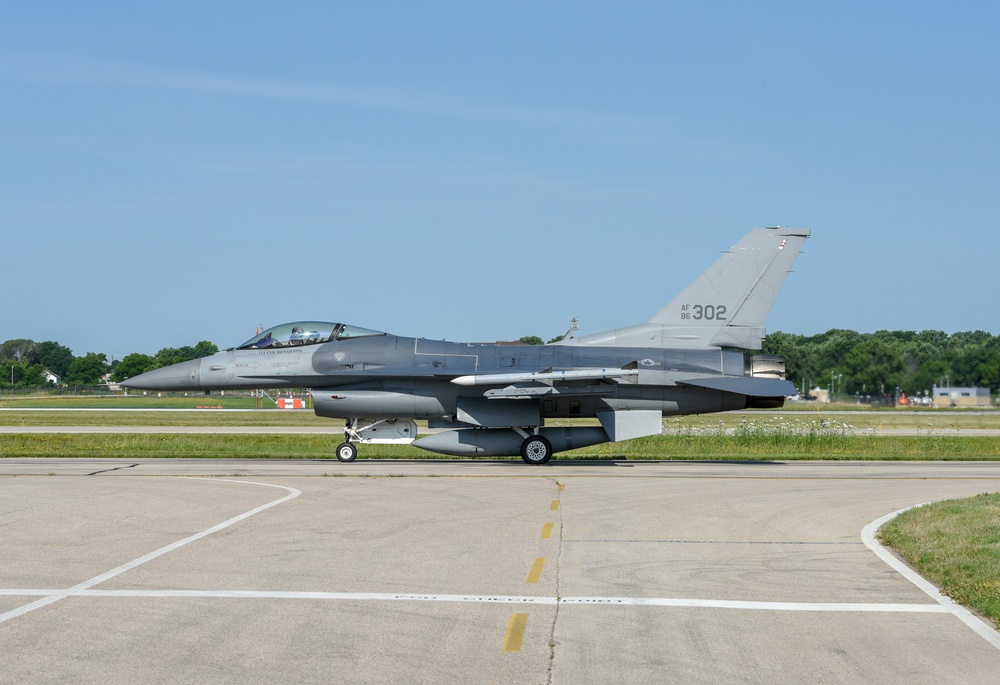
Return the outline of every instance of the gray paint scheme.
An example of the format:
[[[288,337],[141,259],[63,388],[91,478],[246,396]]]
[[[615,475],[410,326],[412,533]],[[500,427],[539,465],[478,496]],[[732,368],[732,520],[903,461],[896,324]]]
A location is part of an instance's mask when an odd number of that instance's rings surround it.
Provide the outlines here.
[[[628,439],[660,432],[661,416],[724,411],[757,406],[779,406],[794,389],[785,379],[782,359],[727,348],[760,349],[765,318],[809,232],[805,229],[754,228],[690,286],[646,323],[541,346],[464,343],[404,337],[324,321],[287,324],[268,330],[238,348],[142,374],[123,383],[126,387],[151,390],[198,391],[269,388],[312,388],[317,415],[347,420],[346,442],[366,442],[365,425],[395,419],[427,419],[433,427],[455,428],[454,435],[424,437],[415,446],[456,455],[515,455],[520,452],[527,462],[544,463],[552,453],[604,441]],[[603,427],[545,428],[545,419],[597,417]],[[526,449],[542,456],[532,462],[525,454]],[[529,444],[538,435],[551,445]]]

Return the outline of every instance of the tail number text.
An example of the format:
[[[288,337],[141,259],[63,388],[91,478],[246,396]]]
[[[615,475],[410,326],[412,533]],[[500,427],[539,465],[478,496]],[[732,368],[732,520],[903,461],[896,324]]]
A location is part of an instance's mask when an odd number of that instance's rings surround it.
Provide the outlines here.
[[[700,320],[725,321],[727,312],[726,306],[722,305],[703,305],[699,304],[691,305],[686,304],[681,306],[681,314],[680,316],[682,320]]]

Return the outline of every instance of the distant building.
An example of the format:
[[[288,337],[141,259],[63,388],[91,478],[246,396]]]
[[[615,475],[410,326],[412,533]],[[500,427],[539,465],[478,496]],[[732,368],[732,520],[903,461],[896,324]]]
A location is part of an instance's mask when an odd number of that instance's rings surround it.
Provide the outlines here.
[[[990,407],[990,395],[989,388],[980,388],[934,387],[932,392],[933,398],[933,406],[937,408],[960,407]]]
[[[61,382],[61,378],[56,374],[47,369],[43,372],[43,376],[48,383],[54,385],[59,385]]]
[[[111,374],[109,373],[101,377],[99,385],[103,385],[107,387],[109,391],[114,392],[120,392],[121,388],[120,384],[114,383],[111,379]]]

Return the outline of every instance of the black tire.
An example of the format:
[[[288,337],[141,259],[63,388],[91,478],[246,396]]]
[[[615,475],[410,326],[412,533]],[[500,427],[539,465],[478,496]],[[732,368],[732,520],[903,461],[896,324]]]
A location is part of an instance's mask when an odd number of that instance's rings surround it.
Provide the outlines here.
[[[336,456],[339,461],[344,462],[353,462],[357,457],[358,451],[356,446],[348,442],[343,442],[336,449]]]
[[[520,452],[523,460],[527,463],[533,465],[541,465],[547,463],[551,457],[553,452],[550,441],[540,435],[531,435],[522,442]]]

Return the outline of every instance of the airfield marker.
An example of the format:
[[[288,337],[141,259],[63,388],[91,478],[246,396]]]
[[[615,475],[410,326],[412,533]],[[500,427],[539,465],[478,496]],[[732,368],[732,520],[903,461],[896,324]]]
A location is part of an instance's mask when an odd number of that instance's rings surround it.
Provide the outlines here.
[[[529,614],[525,613],[514,613],[509,620],[502,647],[502,652],[520,652],[523,639]]]
[[[536,558],[536,559],[528,575],[526,583],[531,584],[538,584],[542,572],[546,562],[546,558]]]

